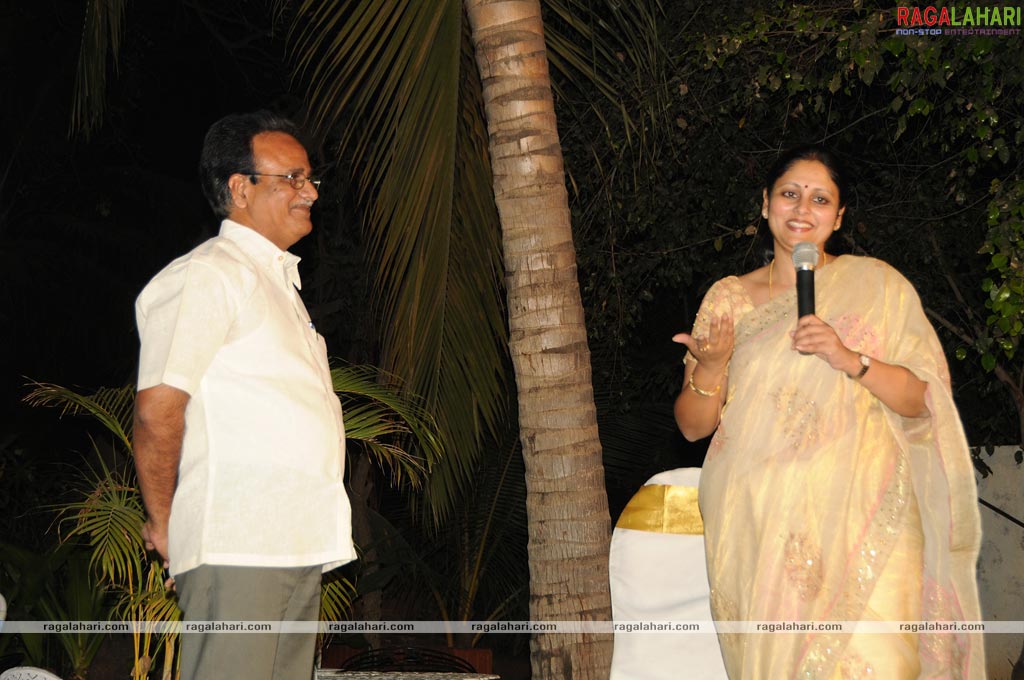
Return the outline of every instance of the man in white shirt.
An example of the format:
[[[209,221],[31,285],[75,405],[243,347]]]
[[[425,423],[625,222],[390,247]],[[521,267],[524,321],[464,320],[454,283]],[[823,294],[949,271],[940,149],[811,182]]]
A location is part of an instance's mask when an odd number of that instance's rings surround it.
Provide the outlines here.
[[[215,123],[206,134],[200,164],[202,186],[215,212],[224,219],[219,234],[168,265],[144,288],[135,305],[141,345],[134,437],[136,467],[147,515],[143,538],[168,561],[186,621],[317,621],[321,573],[354,559],[349,502],[342,483],[345,438],[340,406],[332,387],[325,345],[316,331],[299,296],[298,260],[286,250],[311,231],[310,208],[319,195],[306,153],[291,122],[267,112],[231,115]],[[184,634],[182,638],[182,680],[274,680],[312,677],[315,634]]]

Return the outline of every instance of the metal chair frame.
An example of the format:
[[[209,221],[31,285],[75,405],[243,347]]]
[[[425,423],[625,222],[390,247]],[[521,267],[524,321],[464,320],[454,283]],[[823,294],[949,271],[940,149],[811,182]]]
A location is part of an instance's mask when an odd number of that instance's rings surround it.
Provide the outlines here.
[[[341,665],[340,670],[347,671],[422,671],[476,673],[476,669],[467,661],[449,653],[434,649],[418,647],[385,647],[361,652],[348,659]]]

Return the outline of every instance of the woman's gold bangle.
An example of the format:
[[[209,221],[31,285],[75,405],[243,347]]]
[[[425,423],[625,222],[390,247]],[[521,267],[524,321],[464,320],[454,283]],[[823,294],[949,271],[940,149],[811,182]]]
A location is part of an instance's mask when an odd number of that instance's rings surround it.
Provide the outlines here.
[[[688,382],[688,387],[699,395],[706,397],[712,397],[719,393],[721,387],[721,383],[715,387],[713,391],[707,391],[695,386],[692,372]]]

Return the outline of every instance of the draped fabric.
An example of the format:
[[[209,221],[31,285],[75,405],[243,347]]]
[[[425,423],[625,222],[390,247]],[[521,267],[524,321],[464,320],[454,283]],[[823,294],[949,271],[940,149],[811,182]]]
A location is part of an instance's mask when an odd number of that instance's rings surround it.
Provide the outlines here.
[[[876,620],[980,621],[975,570],[981,535],[975,483],[964,435],[950,393],[948,368],[937,338],[910,283],[883,261],[844,255],[816,272],[817,315],[834,328],[846,347],[886,362],[906,367],[927,384],[928,417],[904,418],[888,409],[862,385],[815,356],[802,355],[790,347],[796,321],[794,288],[756,308],[737,277],[720,280],[708,291],[697,317],[693,333],[706,336],[711,314],[732,313],[737,343],[729,366],[727,400],[704,465],[700,487],[713,615],[717,621],[782,621],[805,622]],[[720,625],[720,640],[730,678],[984,678],[982,635],[961,633],[879,634],[811,632],[777,633],[735,633]]]

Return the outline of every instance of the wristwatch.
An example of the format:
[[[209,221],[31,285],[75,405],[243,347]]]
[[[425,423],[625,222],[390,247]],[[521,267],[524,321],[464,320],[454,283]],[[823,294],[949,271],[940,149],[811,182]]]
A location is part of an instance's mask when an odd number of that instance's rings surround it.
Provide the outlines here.
[[[855,380],[859,380],[866,374],[869,369],[871,365],[871,358],[868,356],[863,354],[859,354],[859,359],[861,367],[860,371],[855,375],[850,375],[850,377]]]

